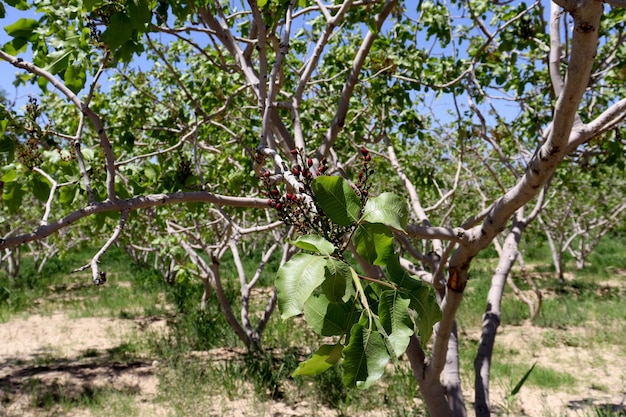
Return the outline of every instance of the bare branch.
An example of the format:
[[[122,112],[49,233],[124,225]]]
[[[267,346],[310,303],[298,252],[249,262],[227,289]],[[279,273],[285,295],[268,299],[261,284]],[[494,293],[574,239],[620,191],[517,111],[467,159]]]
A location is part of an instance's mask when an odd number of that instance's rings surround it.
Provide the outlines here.
[[[562,48],[560,34],[560,28],[561,10],[555,2],[550,2],[551,6],[550,13],[550,41],[549,64],[549,71],[555,96],[559,97],[563,88],[563,78],[561,74],[561,56]]]
[[[32,241],[44,238],[72,224],[81,219],[98,213],[129,210],[130,211],[150,207],[155,207],[174,204],[197,202],[209,203],[223,206],[256,208],[267,209],[267,200],[255,198],[225,196],[202,191],[196,192],[180,192],[168,194],[155,194],[130,198],[125,200],[119,199],[112,201],[97,202],[77,210],[56,221],[45,226],[41,226],[33,232],[20,235],[7,237],[0,240],[0,249],[11,248]]]
[[[121,211],[121,218],[112,235],[102,247],[94,256],[88,265],[77,269],[71,272],[77,272],[87,268],[85,267],[91,267],[92,271],[92,278],[95,285],[103,285],[106,281],[106,272],[100,272],[98,266],[99,261],[102,256],[118,238],[124,227],[128,218],[130,210],[126,209]]]
[[[48,220],[50,213],[53,200],[58,184],[52,177],[38,167],[33,167],[33,171],[37,172],[46,178],[51,184],[51,188],[49,194],[48,200],[46,201],[44,214],[40,223],[41,226],[44,226],[48,224]]]
[[[357,84],[362,67],[377,36],[382,27],[382,25],[391,11],[396,5],[398,0],[387,0],[383,10],[375,18],[376,32],[369,31],[365,36],[361,45],[354,58],[351,69],[342,91],[337,108],[337,110],[323,141],[316,153],[317,160],[328,155],[330,149],[333,145],[340,130],[344,128],[345,120],[349,106],[350,99]],[[348,0],[344,5],[349,3]]]

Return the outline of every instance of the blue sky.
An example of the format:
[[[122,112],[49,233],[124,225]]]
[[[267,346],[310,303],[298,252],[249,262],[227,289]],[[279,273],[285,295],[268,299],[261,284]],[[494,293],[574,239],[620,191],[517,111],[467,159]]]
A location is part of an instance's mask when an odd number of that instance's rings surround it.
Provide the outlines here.
[[[39,88],[35,85],[31,85],[21,86],[17,91],[13,83],[14,75],[23,71],[14,67],[5,61],[0,59],[0,87],[5,93],[10,101],[15,100],[20,106],[26,103],[29,95],[39,95]],[[3,28],[22,18],[36,18],[36,15],[31,11],[20,11],[9,6],[5,6],[7,10],[5,18],[0,20],[0,45],[3,45],[12,39]],[[23,58],[28,60],[31,56],[30,52],[23,54]]]
[[[39,96],[39,86],[29,84],[25,85],[21,85],[17,90],[13,84],[14,74],[23,72],[4,61],[0,59],[0,87],[5,93],[11,102],[15,101],[18,108],[26,104],[29,96]],[[0,19],[0,46],[12,39],[5,31],[4,27],[15,22],[21,18],[29,18],[38,19],[39,17],[32,11],[20,11],[10,6],[6,6],[7,11],[5,19]],[[443,108],[449,109],[451,106],[450,98],[442,98],[433,104],[444,112]],[[136,60],[132,66],[140,66],[145,69],[149,64],[141,60]],[[20,55],[26,60],[30,60],[31,56],[30,51]],[[463,107],[467,103],[466,99],[462,96],[458,99]]]

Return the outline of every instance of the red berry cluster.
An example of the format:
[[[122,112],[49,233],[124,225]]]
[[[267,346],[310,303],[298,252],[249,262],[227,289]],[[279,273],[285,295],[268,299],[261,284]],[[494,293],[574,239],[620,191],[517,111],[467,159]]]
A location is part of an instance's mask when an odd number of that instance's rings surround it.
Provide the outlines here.
[[[304,184],[309,184],[314,178],[313,174],[314,164],[313,159],[305,155],[302,149],[294,149],[290,151],[292,155],[296,156],[296,163],[292,168],[293,175]],[[327,169],[327,160],[325,156],[320,161],[319,165],[315,171],[315,176],[326,175]]]
[[[278,211],[283,221],[288,224],[297,226],[298,230],[303,233],[312,228],[311,219],[309,215],[310,207],[307,206],[307,199],[304,195],[313,196],[311,185],[314,178],[312,171],[314,164],[312,158],[306,156],[302,150],[298,149],[291,150],[292,155],[296,156],[296,164],[291,168],[291,172],[295,177],[298,183],[298,187],[288,186],[287,192],[283,193],[274,182],[270,171],[266,170],[263,174],[263,180],[266,191],[264,192],[268,198],[268,205]],[[316,172],[317,176],[322,175],[327,171],[326,158],[323,158]]]

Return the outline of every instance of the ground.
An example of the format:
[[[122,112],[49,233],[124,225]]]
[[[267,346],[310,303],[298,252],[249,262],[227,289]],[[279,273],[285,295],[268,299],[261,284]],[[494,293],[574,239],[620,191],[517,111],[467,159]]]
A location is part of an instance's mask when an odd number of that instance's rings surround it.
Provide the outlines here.
[[[167,331],[166,320],[158,318],[77,317],[66,311],[54,311],[40,314],[34,312],[14,317],[0,327],[0,417],[68,416],[72,417],[119,416],[193,416],[197,411],[189,412],[171,405],[159,387],[160,376],[167,372],[167,365],[151,358],[138,355],[124,356],[129,346],[145,337]],[[492,361],[506,361],[526,367],[536,362],[538,366],[572,377],[570,381],[556,381],[554,389],[539,389],[531,384],[524,385],[517,396],[506,398],[519,376],[492,382],[491,401],[498,415],[542,417],[597,417],[626,415],[626,349],[623,345],[605,344],[597,341],[581,342],[593,338],[593,326],[562,329],[542,328],[526,323],[515,326],[501,326],[496,341],[497,348]],[[203,416],[267,416],[276,417],[313,416],[328,417],[341,415],[338,411],[313,403],[305,402],[286,404],[279,401],[261,401],[251,393],[253,388],[242,386],[240,397],[232,399],[205,394],[197,399],[202,402]],[[190,358],[205,366],[237,357],[242,352],[218,349],[208,352],[199,352]],[[465,397],[470,410],[473,396],[473,382],[469,376],[463,379]],[[479,333],[476,329],[461,329],[461,337],[475,344]],[[369,417],[388,415],[382,412],[370,412]],[[104,403],[92,405],[103,397]],[[611,410],[601,415],[599,409]],[[105,391],[109,396],[98,396]]]

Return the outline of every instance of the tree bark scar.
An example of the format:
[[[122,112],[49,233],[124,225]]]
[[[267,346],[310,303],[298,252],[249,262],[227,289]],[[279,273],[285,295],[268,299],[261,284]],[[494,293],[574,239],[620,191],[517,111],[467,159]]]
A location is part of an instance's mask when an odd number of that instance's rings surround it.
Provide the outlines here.
[[[576,26],[576,30],[579,32],[587,34],[595,31],[596,27],[593,25],[589,23],[585,22],[581,22],[580,24]]]
[[[466,285],[466,282],[461,283],[460,280],[458,272],[456,269],[451,269],[453,270],[450,270],[449,276],[447,284],[448,288],[453,291],[458,293],[462,293],[463,292]]]

